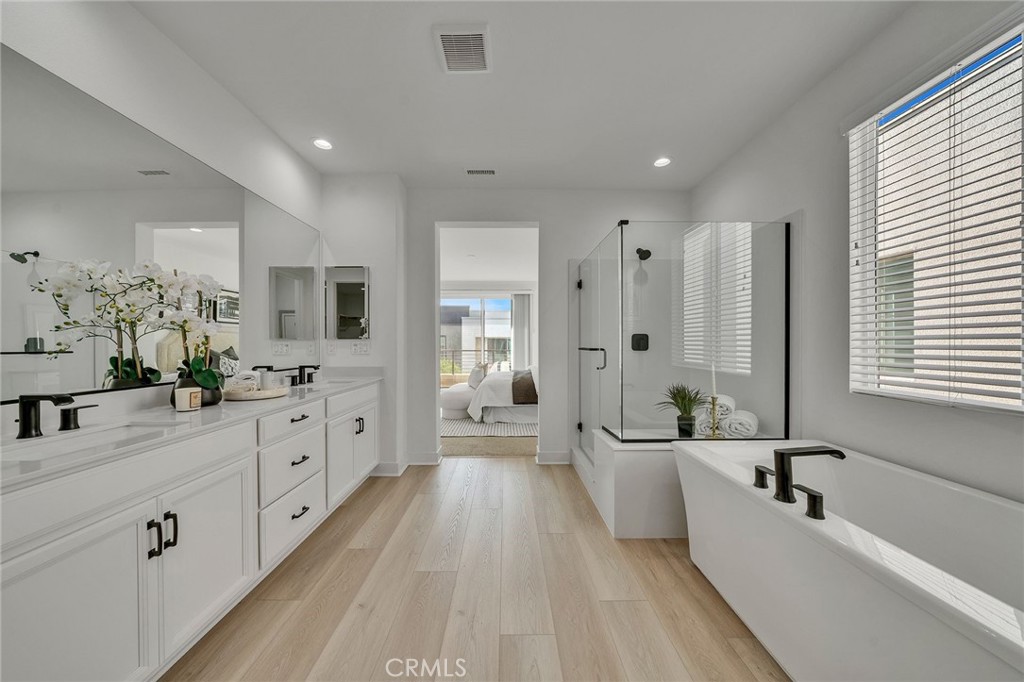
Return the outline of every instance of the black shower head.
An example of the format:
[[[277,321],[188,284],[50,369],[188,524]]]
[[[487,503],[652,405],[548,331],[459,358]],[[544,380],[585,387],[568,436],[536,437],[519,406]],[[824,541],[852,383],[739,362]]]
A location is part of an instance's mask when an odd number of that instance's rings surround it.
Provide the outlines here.
[[[39,258],[39,251],[27,251],[22,253],[13,252],[9,254],[10,258],[11,258],[17,262],[24,264],[28,262],[27,256],[31,255],[37,259]]]
[[[645,249],[641,248],[637,248],[636,251],[640,261],[644,261],[650,258],[652,254],[650,250]]]

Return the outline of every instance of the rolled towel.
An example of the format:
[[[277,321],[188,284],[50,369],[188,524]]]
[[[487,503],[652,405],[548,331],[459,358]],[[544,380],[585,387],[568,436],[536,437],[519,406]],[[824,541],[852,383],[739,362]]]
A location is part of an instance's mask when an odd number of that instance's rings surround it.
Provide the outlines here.
[[[719,423],[723,434],[728,438],[737,438],[746,439],[756,437],[759,424],[757,416],[753,413],[745,410],[738,410]]]
[[[707,410],[703,410],[703,414],[695,415],[694,436],[704,437],[711,431],[711,420]]]
[[[727,395],[717,395],[717,411],[719,420],[723,420],[727,418],[736,411],[736,403],[735,399]],[[710,397],[707,401],[710,407]]]
[[[727,395],[719,395],[717,401],[717,410],[718,418],[720,422],[730,416],[736,409],[736,403],[735,399]],[[710,396],[705,403],[694,413],[697,417],[710,415]]]

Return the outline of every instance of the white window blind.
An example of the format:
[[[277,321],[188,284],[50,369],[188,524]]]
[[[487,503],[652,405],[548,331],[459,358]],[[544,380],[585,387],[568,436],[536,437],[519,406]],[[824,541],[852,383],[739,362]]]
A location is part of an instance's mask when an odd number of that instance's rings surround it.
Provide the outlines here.
[[[850,210],[851,238],[850,325],[850,391],[1023,412],[1024,346],[1024,233],[1022,222],[1022,49],[1020,30],[985,48],[928,85],[850,132]]]
[[[751,337],[752,225],[748,223],[704,223],[688,227],[673,240],[672,281],[672,362],[674,366],[709,369],[714,361],[716,371],[747,375],[751,373]]]

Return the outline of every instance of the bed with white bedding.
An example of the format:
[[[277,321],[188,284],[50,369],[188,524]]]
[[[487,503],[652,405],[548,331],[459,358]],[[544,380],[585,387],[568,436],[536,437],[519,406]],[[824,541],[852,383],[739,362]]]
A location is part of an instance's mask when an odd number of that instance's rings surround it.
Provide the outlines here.
[[[486,374],[475,389],[468,410],[470,417],[477,422],[492,423],[498,422],[513,423],[538,423],[538,399],[539,387],[535,366],[525,371],[492,371]]]

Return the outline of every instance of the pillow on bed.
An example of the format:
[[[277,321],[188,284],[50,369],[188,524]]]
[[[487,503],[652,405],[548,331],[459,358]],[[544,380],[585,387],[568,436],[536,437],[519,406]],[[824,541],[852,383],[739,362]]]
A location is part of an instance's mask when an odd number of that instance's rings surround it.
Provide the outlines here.
[[[471,371],[467,380],[469,386],[474,389],[478,387],[487,373],[487,364],[481,363],[475,366]]]
[[[528,369],[531,372],[536,392],[539,394],[540,390],[539,373],[538,369],[538,365],[534,364],[529,366]]]

